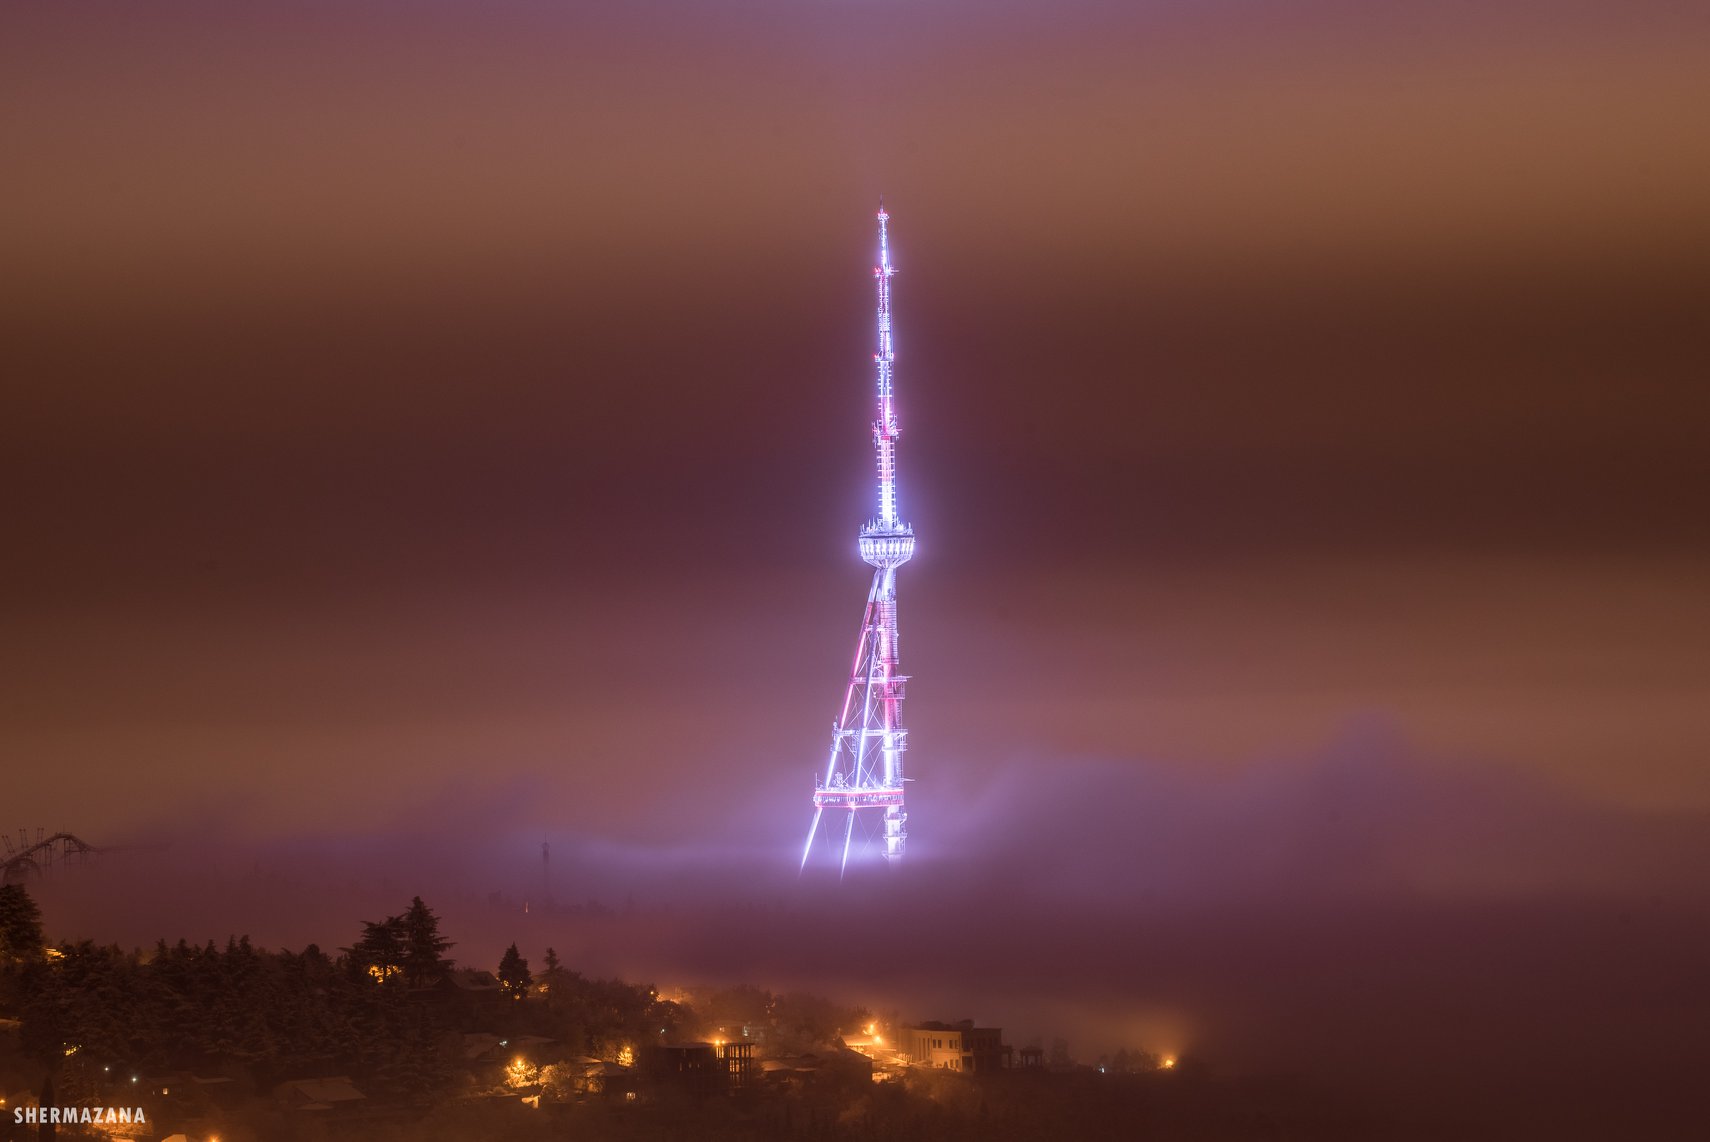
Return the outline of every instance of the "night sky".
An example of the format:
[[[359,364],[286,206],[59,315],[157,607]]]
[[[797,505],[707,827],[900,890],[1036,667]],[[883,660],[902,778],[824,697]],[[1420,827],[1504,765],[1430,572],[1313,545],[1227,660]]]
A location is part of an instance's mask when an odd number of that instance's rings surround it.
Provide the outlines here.
[[[525,882],[542,836],[561,846],[566,894],[648,893],[681,874],[724,901],[791,869],[867,583],[852,542],[870,502],[873,211],[882,192],[893,217],[903,511],[921,538],[900,585],[911,777],[912,916],[933,914],[932,884],[1022,884],[1116,964],[1136,931],[1204,924],[1149,962],[1188,1008],[1240,975],[1228,924],[1293,935],[1285,979],[1326,945],[1368,968],[1339,899],[1376,910],[1397,945],[1451,949],[1379,982],[1331,972],[1264,1017],[1351,1005],[1407,1012],[1523,977],[1585,995],[1608,965],[1655,953],[1654,992],[1602,994],[1575,1065],[1593,1069],[1605,1033],[1686,1052],[1685,952],[1710,946],[1703,867],[1710,800],[1710,532],[1705,527],[1704,292],[1710,285],[1710,15],[1666,3],[845,3],[10,4],[0,16],[0,475],[6,523],[0,574],[0,824],[254,856],[358,845],[404,867],[451,835],[471,864]],[[102,932],[98,912],[49,905],[47,922],[136,941],[179,931]],[[1269,923],[1256,901],[1314,900],[1323,924]],[[1558,924],[1624,914],[1562,960]],[[1438,1031],[1486,1041],[1491,1060],[1523,1048],[1475,1023]],[[1288,1035],[1273,1025],[1241,1039],[1262,1060]],[[1481,941],[1505,948],[1493,968],[1461,953]]]

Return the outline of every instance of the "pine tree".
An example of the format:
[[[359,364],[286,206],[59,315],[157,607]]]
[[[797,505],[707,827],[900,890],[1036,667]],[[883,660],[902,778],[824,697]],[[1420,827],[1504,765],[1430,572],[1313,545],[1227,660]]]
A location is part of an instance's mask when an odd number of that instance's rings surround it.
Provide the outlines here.
[[[416,896],[401,919],[404,939],[402,967],[407,981],[411,987],[422,987],[432,983],[451,967],[452,961],[442,954],[454,944],[440,935],[438,917],[428,908],[420,897]]]
[[[359,977],[365,975],[379,982],[386,982],[401,974],[406,950],[406,938],[405,923],[402,917],[394,916],[380,922],[363,921],[364,930],[362,938],[353,946],[342,950],[348,954],[351,972]]]
[[[547,947],[544,959],[545,968],[542,975],[546,1002],[546,1012],[551,1013],[555,991],[567,975],[556,952],[552,947]]]
[[[8,964],[24,962],[39,958],[43,954],[44,939],[39,909],[22,884],[0,884],[0,963]]]
[[[520,956],[517,945],[513,943],[508,948],[501,959],[497,973],[503,992],[514,1001],[519,1001],[524,998],[533,982],[527,960]]]

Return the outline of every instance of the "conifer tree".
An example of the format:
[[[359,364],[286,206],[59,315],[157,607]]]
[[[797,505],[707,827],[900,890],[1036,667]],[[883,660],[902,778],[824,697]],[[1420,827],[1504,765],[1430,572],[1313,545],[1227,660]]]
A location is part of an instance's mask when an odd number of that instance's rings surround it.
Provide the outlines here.
[[[454,944],[439,934],[439,919],[425,904],[420,896],[416,896],[401,918],[404,941],[402,966],[406,981],[412,987],[422,987],[431,984],[448,970],[453,962],[443,955]]]
[[[403,962],[406,952],[406,935],[403,917],[394,916],[380,922],[363,921],[364,930],[362,938],[353,946],[342,950],[347,953],[352,973],[359,977],[366,975],[377,982],[388,982],[403,971]]]
[[[0,884],[0,964],[15,964],[39,958],[43,954],[44,940],[39,909],[22,884]]]
[[[548,947],[545,952],[544,961],[545,968],[542,974],[546,1003],[546,1012],[551,1013],[556,990],[567,974],[554,948]]]
[[[519,1001],[524,998],[533,982],[527,960],[520,956],[517,945],[514,943],[507,948],[500,962],[497,974],[504,994],[514,1001]]]

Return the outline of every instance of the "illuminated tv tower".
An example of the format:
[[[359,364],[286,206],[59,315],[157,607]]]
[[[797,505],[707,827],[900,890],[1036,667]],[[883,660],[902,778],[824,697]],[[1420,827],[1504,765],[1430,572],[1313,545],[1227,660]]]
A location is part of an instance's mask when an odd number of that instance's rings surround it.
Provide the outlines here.
[[[873,426],[878,476],[878,515],[861,529],[858,542],[862,559],[875,568],[847,687],[833,728],[828,761],[813,795],[813,816],[801,862],[805,868],[823,819],[829,812],[828,836],[834,839],[837,824],[842,826],[840,872],[846,868],[859,823],[863,845],[875,836],[882,837],[884,859],[893,866],[902,857],[906,842],[903,759],[907,732],[901,724],[900,710],[907,676],[898,673],[896,570],[913,556],[913,529],[900,521],[897,510],[895,444],[899,432],[893,401],[893,354],[890,292],[891,267],[886,226],[889,217],[881,201],[878,213],[878,262],[874,269],[877,293],[877,417]],[[882,829],[869,823],[875,816],[882,820]]]

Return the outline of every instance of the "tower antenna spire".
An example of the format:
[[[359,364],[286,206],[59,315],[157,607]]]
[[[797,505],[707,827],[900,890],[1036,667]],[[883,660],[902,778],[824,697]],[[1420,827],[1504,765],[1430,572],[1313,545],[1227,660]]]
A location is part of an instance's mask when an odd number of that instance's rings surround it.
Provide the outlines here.
[[[897,501],[895,444],[899,434],[893,391],[894,350],[892,332],[890,280],[894,273],[888,242],[888,215],[881,195],[878,212],[878,260],[874,270],[877,299],[876,389],[877,415],[872,427],[878,474],[878,513],[858,534],[861,558],[875,569],[844,700],[835,721],[827,765],[813,795],[814,812],[802,858],[805,869],[826,812],[844,816],[839,871],[846,869],[858,827],[876,812],[883,818],[879,827],[862,830],[862,848],[877,839],[887,864],[898,864],[907,845],[903,758],[908,734],[899,716],[907,676],[898,672],[896,570],[913,556],[914,530],[900,520]],[[834,831],[828,826],[827,837],[835,842]]]
[[[879,259],[874,271],[877,287],[877,347],[876,351],[878,415],[874,428],[879,480],[879,512],[876,524],[893,530],[898,527],[896,492],[895,443],[898,431],[893,400],[893,379],[894,353],[892,339],[890,280],[895,271],[890,262],[887,228],[888,217],[881,194],[878,216]]]

